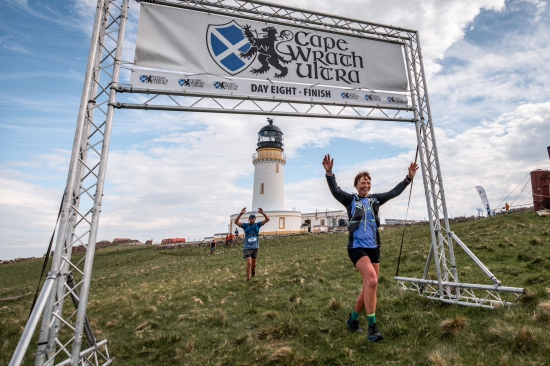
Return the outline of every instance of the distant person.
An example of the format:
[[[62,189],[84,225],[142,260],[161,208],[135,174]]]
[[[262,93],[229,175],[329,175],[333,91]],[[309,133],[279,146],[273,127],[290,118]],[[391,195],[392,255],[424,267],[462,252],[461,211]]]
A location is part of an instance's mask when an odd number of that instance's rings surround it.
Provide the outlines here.
[[[262,208],[258,208],[258,212],[263,215],[265,219],[257,224],[255,214],[249,214],[248,223],[240,223],[240,218],[246,211],[246,207],[241,210],[241,211],[235,220],[235,224],[243,229],[245,236],[244,235],[243,254],[243,258],[246,259],[247,263],[246,269],[247,281],[249,281],[251,277],[255,277],[255,269],[257,264],[257,260],[259,247],[259,228],[270,220]]]
[[[507,212],[510,208],[510,205],[507,203],[505,203],[505,209]]]
[[[225,237],[225,246],[227,247],[229,244],[229,235],[228,233]]]
[[[489,205],[488,203],[486,208],[487,212],[487,217],[488,219],[491,215],[491,210]]]
[[[229,236],[229,240],[230,248],[232,248],[234,244],[235,236],[231,233]]]
[[[237,228],[236,227],[234,234],[235,232],[235,241],[238,242],[239,237],[239,233]]]
[[[363,282],[361,291],[356,299],[355,306],[346,323],[349,329],[354,332],[363,333],[358,321],[360,313],[365,309],[367,314],[368,324],[367,338],[371,342],[381,341],[383,338],[378,328],[375,314],[377,301],[377,289],[380,266],[380,238],[378,229],[380,225],[379,206],[400,195],[413,180],[418,168],[417,163],[410,163],[407,176],[390,191],[386,193],[374,194],[369,194],[371,187],[371,178],[369,173],[365,171],[360,172],[355,176],[354,185],[357,192],[353,194],[342,191],[337,184],[332,170],[334,161],[327,153],[324,158],[322,163],[326,173],[326,177],[329,188],[335,199],[345,206],[350,220],[348,228],[349,236],[347,248],[349,257],[356,268],[363,278]]]
[[[214,252],[216,248],[217,244],[215,240],[213,239],[211,243],[210,244],[210,254],[211,256]]]

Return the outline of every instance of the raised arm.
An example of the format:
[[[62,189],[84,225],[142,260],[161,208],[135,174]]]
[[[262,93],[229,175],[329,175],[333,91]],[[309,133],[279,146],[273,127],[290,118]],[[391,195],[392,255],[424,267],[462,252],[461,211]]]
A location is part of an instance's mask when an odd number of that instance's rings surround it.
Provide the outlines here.
[[[240,219],[242,215],[246,212],[246,208],[247,207],[243,208],[235,220],[235,225],[240,226],[238,227],[242,227],[242,224],[240,223]]]
[[[335,177],[332,170],[334,163],[334,159],[331,159],[330,154],[325,155],[322,163],[324,168],[326,172],[326,177],[328,185],[332,195],[335,199],[346,207],[351,203],[353,199],[353,195],[346,192],[340,189],[336,182]]]
[[[263,225],[267,223],[267,222],[271,220],[270,219],[263,210],[262,208],[258,208],[258,212],[264,216],[264,220],[260,223]]]

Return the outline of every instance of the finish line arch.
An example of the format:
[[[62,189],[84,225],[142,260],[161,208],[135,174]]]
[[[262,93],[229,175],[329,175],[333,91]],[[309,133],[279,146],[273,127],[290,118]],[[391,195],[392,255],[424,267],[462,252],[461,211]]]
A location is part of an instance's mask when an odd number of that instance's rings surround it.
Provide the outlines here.
[[[143,88],[119,83],[120,68],[129,68],[121,59],[128,11],[129,0],[98,0],[76,129],[51,269],[9,365],[21,365],[38,323],[42,319],[37,347],[35,365],[109,365],[112,361],[107,348],[107,340],[97,341],[86,315],[112,127],[115,109],[140,109],[195,112],[272,115],[277,116],[349,119],[414,123],[431,234],[430,250],[422,278],[395,277],[402,289],[413,290],[422,296],[448,303],[489,308],[512,304],[523,294],[523,288],[503,287],[500,282],[451,230],[449,223],[419,38],[417,31],[252,0],[171,0],[135,1],[177,9],[253,22],[298,29],[302,32],[322,32],[341,37],[349,37],[388,44],[400,48],[406,72],[406,90],[390,92],[365,88],[345,88],[331,84],[326,89],[359,96],[363,99],[329,100],[325,101],[312,98],[273,97],[230,92],[224,93],[210,90],[194,91],[189,89]],[[454,242],[463,249],[488,277],[492,285],[459,283],[453,247]],[[140,104],[122,103],[116,100],[119,93],[136,93],[150,96],[145,102]],[[85,256],[76,262],[71,256],[73,245],[83,245],[86,249]],[[384,103],[376,99],[383,95],[389,98],[406,98],[406,103]],[[427,279],[432,259],[435,265],[437,280]],[[262,85],[282,86],[278,81],[264,79]],[[75,311],[63,311],[65,302],[70,299]],[[199,79],[211,81],[212,74],[204,72]],[[222,80],[228,80],[235,84],[243,81],[224,76]],[[60,333],[61,328],[70,328],[64,335]],[[163,98],[170,104],[158,104]],[[374,102],[366,96],[375,94]]]

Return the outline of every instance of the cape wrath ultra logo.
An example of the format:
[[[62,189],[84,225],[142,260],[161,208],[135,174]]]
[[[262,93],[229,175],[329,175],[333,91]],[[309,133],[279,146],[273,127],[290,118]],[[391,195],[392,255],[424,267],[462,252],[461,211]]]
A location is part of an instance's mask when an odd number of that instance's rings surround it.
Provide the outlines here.
[[[268,72],[272,67],[278,70],[272,75],[276,78],[283,78],[288,75],[289,69],[283,65],[291,62],[292,58],[283,58],[277,48],[278,42],[292,40],[292,32],[286,30],[282,31],[279,36],[276,28],[269,26],[261,29],[260,33],[249,25],[242,26],[234,21],[220,25],[209,25],[207,32],[207,44],[210,54],[215,62],[223,69],[231,75],[235,75],[247,69],[255,60],[259,61],[259,67],[251,69],[252,74],[263,74]]]
[[[217,25],[209,25],[207,29],[207,45],[211,56],[218,66],[231,75],[235,75],[254,65],[250,72],[257,75],[267,73],[266,77],[283,78],[290,74],[306,80],[303,82],[319,82],[332,80],[352,85],[361,83],[360,76],[360,70],[365,68],[363,57],[353,49],[346,39],[310,31],[292,31],[285,29],[280,31],[272,26],[256,29],[247,24],[242,26],[233,20],[228,23]]]
[[[249,67],[254,60],[255,56],[240,57],[241,55],[247,53],[252,47],[248,39],[244,36],[243,31],[241,26],[233,20],[231,22],[219,25],[209,25],[207,29],[207,47],[212,58],[218,66],[231,75],[235,75],[243,71]]]

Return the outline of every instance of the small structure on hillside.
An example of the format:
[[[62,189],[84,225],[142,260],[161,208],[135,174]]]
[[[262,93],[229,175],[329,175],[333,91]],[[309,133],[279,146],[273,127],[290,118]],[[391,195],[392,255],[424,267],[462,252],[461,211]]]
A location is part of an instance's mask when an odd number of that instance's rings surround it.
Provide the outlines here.
[[[347,214],[344,210],[340,210],[332,211],[326,210],[324,211],[319,211],[308,213],[303,213],[301,217],[302,221],[302,227],[306,229],[308,233],[309,232],[324,232],[332,230],[340,226],[347,226],[348,220]]]
[[[535,170],[530,173],[531,177],[532,192],[533,198],[534,211],[539,211],[543,210],[550,209],[550,170]]]
[[[397,225],[408,224],[412,224],[420,221],[416,220],[412,220],[394,219],[385,219],[385,225]]]
[[[186,239],[184,238],[169,238],[167,239],[162,239],[161,244],[170,244],[181,243],[185,243],[186,241]]]

